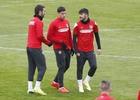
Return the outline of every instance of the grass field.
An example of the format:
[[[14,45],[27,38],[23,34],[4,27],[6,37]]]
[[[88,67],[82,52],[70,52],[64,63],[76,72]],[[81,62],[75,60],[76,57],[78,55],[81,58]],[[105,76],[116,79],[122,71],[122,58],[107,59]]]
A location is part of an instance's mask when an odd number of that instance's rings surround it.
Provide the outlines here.
[[[110,80],[112,85],[113,90],[111,96],[119,100],[136,100],[138,91],[140,88],[140,12],[140,0],[87,0],[89,1],[81,0],[0,0],[0,100],[94,100],[100,93],[98,88],[101,80],[106,79]],[[44,21],[45,28],[44,26],[45,35],[49,24],[57,15],[56,10],[58,6],[65,6],[67,9],[67,18],[70,22],[72,29],[75,22],[79,20],[78,13],[79,9],[85,7],[89,9],[90,13],[90,18],[96,20],[98,24],[100,31],[100,35],[102,47],[102,56],[97,56],[98,68],[95,75],[90,82],[92,88],[91,92],[85,90],[84,94],[78,92],[76,77],[76,60],[74,55],[71,60],[71,66],[65,75],[65,86],[69,89],[70,93],[66,94],[59,93],[56,89],[50,86],[50,84],[54,77],[57,71],[55,60],[55,56],[53,52],[53,49],[43,45],[43,49],[46,57],[47,65],[47,70],[44,78],[42,84],[42,89],[49,95],[45,96],[40,96],[35,94],[31,95],[27,94],[27,66],[26,45],[27,35],[28,21],[32,18],[33,14],[33,8],[38,4],[42,4],[46,6],[47,13],[43,21]],[[84,70],[84,77],[86,76],[88,69],[88,63],[86,63]]]

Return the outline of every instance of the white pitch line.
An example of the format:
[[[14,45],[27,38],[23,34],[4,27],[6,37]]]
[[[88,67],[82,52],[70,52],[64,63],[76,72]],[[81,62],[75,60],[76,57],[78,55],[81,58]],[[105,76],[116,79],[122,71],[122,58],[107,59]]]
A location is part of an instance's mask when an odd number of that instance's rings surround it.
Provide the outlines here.
[[[116,31],[129,30],[140,30],[140,28],[122,28],[118,29],[100,29],[101,32],[105,32]],[[23,36],[27,36],[27,32],[26,34],[14,34],[10,35],[12,34],[8,34],[4,35],[6,34],[1,34],[0,37],[15,36],[21,36],[21,35]],[[45,36],[47,32],[44,32],[44,36]]]
[[[7,37],[11,36],[9,37],[13,36],[11,37],[20,36],[27,36],[27,34],[16,34],[10,35],[12,34],[5,34],[7,35],[4,34],[2,35],[0,35],[0,37]]]
[[[25,51],[25,49],[18,48],[14,48],[4,47],[0,47],[0,49],[9,50],[21,51]]]
[[[119,28],[117,29],[100,29],[99,31],[107,32],[112,31],[122,31],[125,30],[123,31],[134,30],[140,30],[140,28]]]
[[[6,7],[10,7],[21,6],[29,6],[37,4],[35,3],[24,4],[22,3],[23,2],[19,3],[8,5],[9,4],[5,5],[0,5],[0,8]]]
[[[100,57],[113,58],[117,58],[130,59],[140,59],[140,57],[138,56],[126,56],[112,55],[101,55],[96,57],[98,57],[102,56]],[[19,48],[14,48],[4,47],[0,47],[0,49],[7,50],[21,51],[26,51],[26,47],[25,49]],[[55,53],[53,51],[49,51],[45,50],[42,52],[53,53]]]
[[[26,47],[25,49],[19,48],[14,48],[4,47],[0,47],[0,49],[6,50],[10,50],[19,51],[26,51]],[[44,50],[43,52],[52,53],[54,52],[50,51]]]
[[[122,56],[110,55],[101,55],[99,56],[110,58],[125,58],[129,59],[127,58],[132,59],[140,59],[140,57],[136,56]]]

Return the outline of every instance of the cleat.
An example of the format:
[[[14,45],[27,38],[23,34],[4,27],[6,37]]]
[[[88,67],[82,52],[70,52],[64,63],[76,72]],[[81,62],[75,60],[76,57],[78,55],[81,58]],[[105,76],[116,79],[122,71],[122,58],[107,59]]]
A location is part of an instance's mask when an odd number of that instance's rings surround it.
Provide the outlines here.
[[[69,91],[63,87],[61,88],[59,88],[58,91],[64,93],[68,93]]]
[[[55,88],[59,89],[59,83],[57,83],[53,81],[51,84],[51,86],[55,87]]]
[[[35,93],[42,95],[46,95],[47,94],[40,89],[36,90],[35,89]]]
[[[35,91],[33,90],[28,90],[27,93],[30,94],[35,93]]]
[[[82,93],[84,92],[83,86],[79,86],[79,92],[83,92]]]
[[[91,88],[88,82],[87,83],[83,82],[83,83],[86,87],[87,90],[91,91]]]

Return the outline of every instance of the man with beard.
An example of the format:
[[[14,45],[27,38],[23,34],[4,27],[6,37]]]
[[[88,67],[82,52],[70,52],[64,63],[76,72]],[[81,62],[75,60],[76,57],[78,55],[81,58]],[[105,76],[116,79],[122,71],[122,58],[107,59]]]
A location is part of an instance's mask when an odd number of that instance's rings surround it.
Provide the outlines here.
[[[41,5],[37,5],[34,10],[35,13],[33,18],[30,20],[28,30],[28,35],[27,48],[28,64],[28,89],[27,93],[34,93],[34,92],[39,94],[41,95],[45,95],[47,94],[43,92],[40,87],[42,79],[43,79],[46,69],[46,66],[45,57],[42,50],[42,43],[46,44],[46,45],[50,46],[52,45],[52,41],[51,43],[50,41],[45,39],[43,35],[43,23],[42,21],[46,12],[45,7]],[[37,79],[34,89],[33,88],[32,83],[33,85],[33,80],[36,68],[37,66],[38,72]]]
[[[101,52],[100,37],[99,39],[98,28],[97,24],[94,20],[90,20],[89,15],[88,9],[84,8],[79,11],[80,22],[79,20],[77,23],[75,23],[73,31],[73,41],[75,52],[77,59],[77,78],[79,90],[79,92],[84,92],[83,85],[83,84],[85,85],[87,90],[91,91],[91,88],[89,84],[89,81],[94,74],[97,68],[96,59],[94,51],[94,34],[95,36],[98,48],[98,54],[99,56]],[[88,74],[85,79],[86,80],[82,81],[83,68],[85,64],[86,60],[88,60],[90,68],[88,72]]]

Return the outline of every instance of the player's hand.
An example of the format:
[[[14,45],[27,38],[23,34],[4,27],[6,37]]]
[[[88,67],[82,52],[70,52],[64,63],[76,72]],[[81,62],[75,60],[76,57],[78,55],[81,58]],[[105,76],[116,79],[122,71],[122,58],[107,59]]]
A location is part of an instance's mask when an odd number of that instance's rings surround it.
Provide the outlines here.
[[[65,51],[66,51],[66,47],[67,47],[65,43],[63,42],[60,44],[62,45],[62,49]]]
[[[75,55],[74,54],[74,50],[72,48],[71,50],[71,56]]]
[[[98,49],[97,52],[98,55],[102,54],[101,53],[101,49]]]
[[[76,56],[80,56],[80,51],[79,50],[75,50],[75,54]]]
[[[53,42],[50,42],[48,45],[50,48],[53,44]]]
[[[80,54],[80,53],[76,53],[76,54],[79,58]]]

